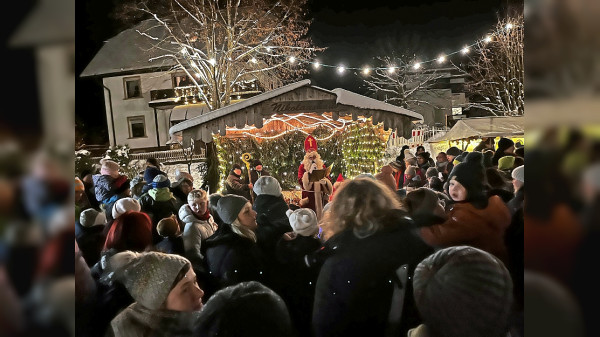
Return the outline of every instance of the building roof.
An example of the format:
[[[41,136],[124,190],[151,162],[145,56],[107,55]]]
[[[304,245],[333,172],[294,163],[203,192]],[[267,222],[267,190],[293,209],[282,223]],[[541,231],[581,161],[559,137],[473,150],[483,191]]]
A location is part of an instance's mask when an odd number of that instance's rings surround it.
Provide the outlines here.
[[[124,73],[130,73],[133,71],[148,71],[162,69],[171,67],[177,64],[173,58],[160,56],[178,52],[177,47],[166,40],[168,33],[165,28],[153,19],[148,19],[140,23],[134,27],[123,31],[106,41],[98,52],[80,75],[81,77],[109,75]],[[153,57],[160,57],[160,58],[150,61]],[[156,37],[156,40],[153,39],[148,36]]]
[[[11,38],[9,44],[14,47],[26,47],[68,42],[71,43],[75,41],[75,0],[39,0],[29,15],[25,18]]]
[[[500,117],[486,117],[462,119],[457,122],[448,132],[430,139],[426,142],[432,143],[436,142],[447,141],[477,137],[477,138],[488,137],[516,136],[524,134],[524,116],[502,116]]]
[[[328,112],[332,112],[332,117],[335,121],[341,116],[351,116],[353,120],[357,120],[358,116],[371,117],[374,124],[383,123],[385,129],[396,129],[407,138],[411,137],[412,121],[423,121],[423,117],[415,112],[370,98],[339,88],[330,91],[311,85],[311,80],[302,80],[250,98],[246,100],[227,106],[185,121],[170,128],[169,133],[172,135],[178,132],[183,132],[184,141],[191,138],[208,142],[212,141],[212,134],[219,132],[222,136],[226,135],[226,127],[233,127],[242,128],[248,125],[253,125],[257,128],[262,128],[264,119],[267,119],[278,113],[283,113],[287,114],[305,112],[321,114]]]

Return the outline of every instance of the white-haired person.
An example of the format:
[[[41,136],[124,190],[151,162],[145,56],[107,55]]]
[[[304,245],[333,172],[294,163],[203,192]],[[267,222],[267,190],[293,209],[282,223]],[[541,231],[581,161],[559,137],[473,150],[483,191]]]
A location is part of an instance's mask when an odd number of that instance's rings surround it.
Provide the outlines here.
[[[388,328],[390,305],[396,282],[396,271],[404,266],[409,275],[416,265],[433,251],[414,231],[415,226],[394,193],[379,181],[367,178],[359,178],[346,183],[338,192],[325,216],[324,231],[333,234],[324,245],[329,248],[329,255],[321,268],[317,282],[313,310],[312,325],[316,337],[327,336],[383,336]],[[410,284],[407,284],[405,301],[399,329],[401,335],[420,322],[412,297]]]

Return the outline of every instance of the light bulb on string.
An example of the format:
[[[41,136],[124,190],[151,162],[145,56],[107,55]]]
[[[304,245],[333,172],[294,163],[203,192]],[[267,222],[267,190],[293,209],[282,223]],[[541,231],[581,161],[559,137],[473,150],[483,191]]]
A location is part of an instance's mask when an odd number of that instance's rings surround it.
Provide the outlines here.
[[[416,71],[417,70],[421,68],[421,63],[418,63],[418,62],[414,64],[413,67]]]
[[[446,56],[444,55],[442,55],[438,57],[437,62],[440,64],[444,63],[446,60]]]
[[[490,43],[492,41],[492,37],[493,36],[489,35],[485,37],[484,42],[486,43]]]
[[[513,28],[513,24],[509,22],[510,23],[507,23],[505,27],[507,31],[508,30],[509,30]]]
[[[313,65],[314,69],[318,69],[320,68],[320,64],[317,60]]]
[[[469,53],[469,47],[467,46],[465,46],[461,51],[462,54],[464,55]]]
[[[291,64],[295,63],[296,59],[294,56],[290,56],[289,59],[288,59]]]
[[[345,67],[343,66],[338,66],[337,68],[337,72],[340,74],[344,73],[345,69]]]
[[[389,74],[393,74],[395,72],[396,68],[394,67],[390,67],[388,70]]]

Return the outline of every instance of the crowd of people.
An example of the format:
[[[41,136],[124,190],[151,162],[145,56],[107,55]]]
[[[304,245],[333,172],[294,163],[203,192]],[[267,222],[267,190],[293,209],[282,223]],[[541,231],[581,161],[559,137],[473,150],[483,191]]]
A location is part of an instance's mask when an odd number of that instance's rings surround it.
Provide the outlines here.
[[[326,168],[317,151],[316,140],[310,136],[305,143],[306,155],[298,171],[298,182],[306,196],[298,205],[285,203],[280,184],[255,160],[245,181],[240,166],[235,164],[226,178],[224,195],[195,188],[191,174],[177,171],[172,182],[154,157],[147,160],[145,170],[131,180],[120,172],[118,164],[108,159],[101,160],[99,173],[76,177],[76,263],[80,265],[79,281],[87,280],[88,290],[78,300],[77,334],[83,336],[357,336],[523,336],[523,234],[524,148],[502,137],[496,150],[483,146],[481,150],[468,153],[454,147],[437,154],[435,162],[421,145],[414,153],[408,146],[376,175],[364,174],[349,180],[340,175],[334,186],[328,177],[313,179],[312,173]]]

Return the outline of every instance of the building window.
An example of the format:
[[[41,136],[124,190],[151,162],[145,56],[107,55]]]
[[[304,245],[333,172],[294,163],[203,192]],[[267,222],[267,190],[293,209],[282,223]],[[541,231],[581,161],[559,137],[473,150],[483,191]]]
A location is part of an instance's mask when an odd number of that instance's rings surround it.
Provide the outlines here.
[[[145,117],[143,116],[137,116],[133,117],[128,117],[129,137],[130,138],[139,138],[146,137]]]
[[[186,74],[174,74],[172,77],[173,84],[173,88],[193,85],[192,81],[190,80]]]
[[[125,78],[124,80],[125,98],[127,99],[136,98],[140,98],[142,97],[141,90],[141,81],[139,77],[134,77],[132,78]]]

